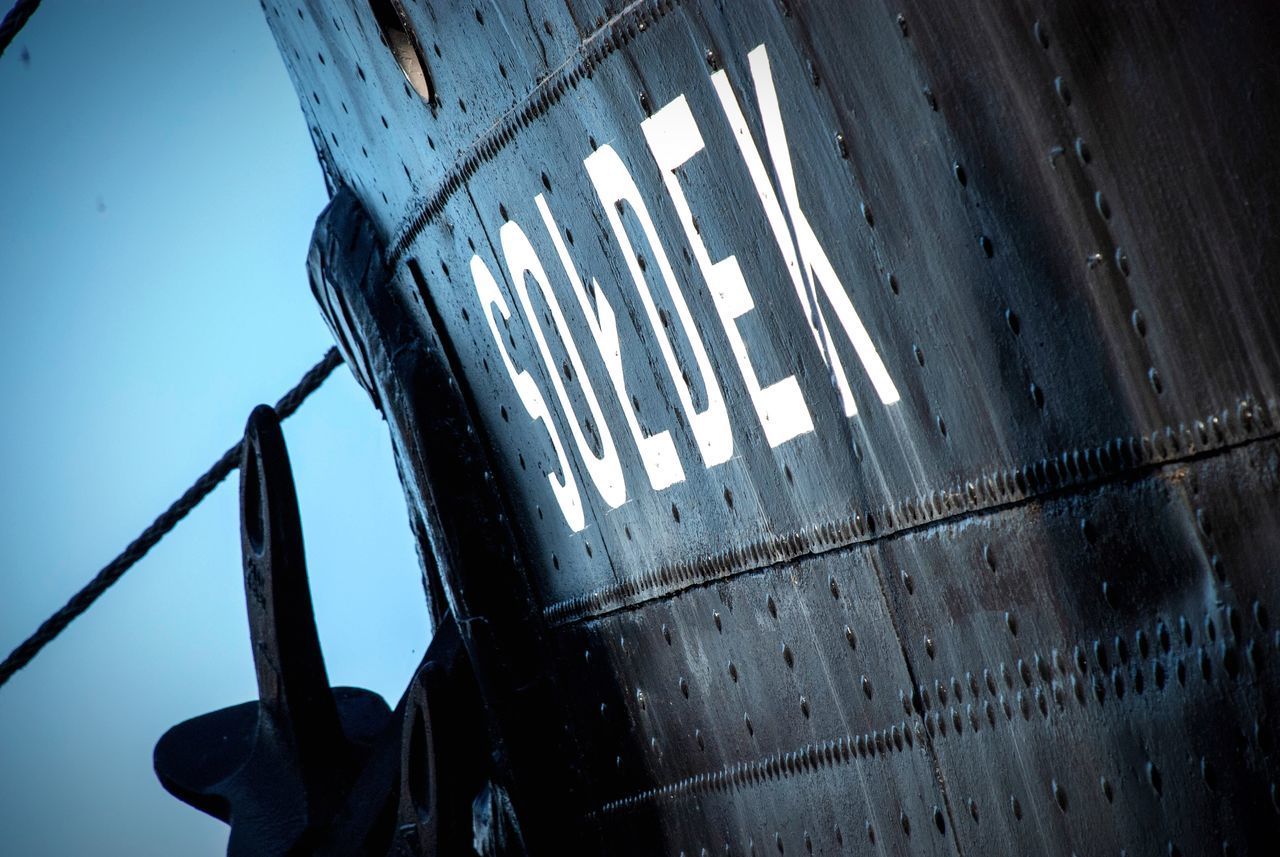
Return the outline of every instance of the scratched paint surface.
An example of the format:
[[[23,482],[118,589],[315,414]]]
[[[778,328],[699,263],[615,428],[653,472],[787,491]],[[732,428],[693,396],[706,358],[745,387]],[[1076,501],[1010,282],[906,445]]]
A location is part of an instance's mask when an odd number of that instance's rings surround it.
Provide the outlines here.
[[[1267,4],[941,3],[640,3],[618,8],[545,0],[518,9],[406,4],[436,98],[426,105],[406,82],[365,3],[265,7],[304,104],[329,182],[353,188],[383,233],[394,293],[411,328],[440,327],[490,453],[565,696],[563,718],[580,737],[593,829],[642,853],[879,845],[888,851],[1207,852],[1236,835],[1243,849],[1278,823],[1271,720],[1274,590],[1265,570],[1277,535],[1274,438],[1280,333],[1275,201],[1279,81],[1270,64],[1280,22]]]

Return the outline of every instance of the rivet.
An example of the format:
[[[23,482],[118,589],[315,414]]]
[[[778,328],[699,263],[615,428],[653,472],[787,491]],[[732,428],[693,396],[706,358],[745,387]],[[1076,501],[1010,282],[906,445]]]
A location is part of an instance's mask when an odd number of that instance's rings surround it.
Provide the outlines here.
[[[836,133],[834,139],[837,153],[841,159],[848,159],[849,155],[848,148],[844,135],[841,133]]]
[[[1047,30],[1038,19],[1033,24],[1033,32],[1036,39],[1045,50],[1049,48],[1050,42]]]
[[[1146,773],[1148,781],[1153,790],[1158,796],[1162,795],[1162,776],[1160,771],[1153,763],[1149,761],[1146,766]]]
[[[897,14],[896,21],[903,37],[909,37],[909,31],[907,22],[905,16],[902,14]]]
[[[1106,649],[1100,640],[1095,640],[1093,644],[1093,652],[1095,660],[1103,671],[1109,670],[1109,660]]]
[[[1101,191],[1096,191],[1094,197],[1095,207],[1104,220],[1109,220],[1111,216],[1111,211],[1109,205]]]
[[[1070,90],[1064,78],[1060,76],[1054,79],[1054,87],[1058,96],[1062,101],[1065,106],[1070,106],[1072,98]]]
[[[1091,521],[1086,518],[1081,520],[1080,525],[1080,531],[1086,542],[1092,544],[1096,538],[1096,531]]]
[[[784,644],[782,648],[782,654],[784,661],[789,668],[794,668],[794,657],[792,652],[788,645]]]
[[[1090,150],[1083,138],[1077,138],[1075,142],[1075,150],[1079,159],[1084,164],[1089,164],[1093,158]]]
[[[1118,247],[1115,252],[1115,260],[1117,267],[1125,277],[1129,277],[1131,270],[1129,260],[1123,249]]]
[[[1212,766],[1203,755],[1200,759],[1200,767],[1202,779],[1209,790],[1216,791],[1216,775]]]
[[[985,235],[979,235],[979,245],[984,255],[988,258],[992,258],[994,255],[994,247],[990,238]]]
[[[927,87],[922,88],[922,92],[930,109],[936,112],[938,109],[938,104],[937,99],[931,88]]]
[[[1148,380],[1153,390],[1157,395],[1161,394],[1163,389],[1161,377],[1159,371],[1154,367],[1150,367],[1148,371]]]
[[[1052,789],[1054,797],[1061,811],[1065,813],[1067,810],[1067,797],[1066,793],[1055,779],[1052,782]]]

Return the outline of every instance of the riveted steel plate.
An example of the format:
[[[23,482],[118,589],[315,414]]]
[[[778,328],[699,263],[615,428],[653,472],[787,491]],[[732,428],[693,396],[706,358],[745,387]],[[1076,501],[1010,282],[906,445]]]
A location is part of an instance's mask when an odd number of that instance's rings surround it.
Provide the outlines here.
[[[380,229],[395,324],[338,320],[380,345],[370,371],[417,408],[434,402],[394,374],[405,341],[444,351],[491,468],[473,489],[496,491],[514,538],[522,633],[537,637],[556,699],[512,744],[567,727],[563,766],[580,791],[575,825],[634,853],[878,847],[890,853],[1209,853],[1227,839],[1258,848],[1280,820],[1269,716],[1273,543],[1280,539],[1274,477],[1280,330],[1277,235],[1280,11],[1270,3],[670,2],[394,3],[432,82],[430,103],[409,87],[370,2],[264,5],[296,84],[330,185],[351,188]],[[420,518],[429,477],[405,450],[431,441],[389,416],[410,503]],[[471,587],[509,582],[487,565],[458,571]],[[476,663],[501,685],[502,663]]]

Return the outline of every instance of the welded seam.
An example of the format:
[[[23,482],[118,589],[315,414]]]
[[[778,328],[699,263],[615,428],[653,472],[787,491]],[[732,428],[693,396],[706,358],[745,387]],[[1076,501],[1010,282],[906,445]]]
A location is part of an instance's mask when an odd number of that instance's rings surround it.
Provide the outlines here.
[[[1078,447],[1029,463],[980,474],[947,488],[932,491],[847,517],[815,524],[801,530],[771,535],[711,554],[664,564],[606,587],[544,606],[543,617],[551,625],[562,626],[632,608],[697,586],[859,544],[871,544],[896,535],[1026,503],[1055,492],[1083,490],[1105,480],[1131,475],[1164,465],[1181,462],[1280,436],[1280,406],[1274,398],[1262,405],[1249,395],[1237,401],[1235,407],[1145,434],[1114,438],[1095,446]]]
[[[906,718],[881,729],[856,735],[846,735],[706,771],[603,803],[587,817],[599,818],[660,801],[745,790],[771,781],[806,775],[868,759],[921,750],[936,760],[935,744],[997,729],[1001,723],[1031,722],[1036,709],[1044,720],[1058,721],[1088,708],[1092,696],[1100,707],[1107,704],[1108,694],[1121,702],[1125,695],[1144,699],[1147,667],[1152,670],[1150,693],[1187,693],[1197,667],[1204,685],[1212,686],[1216,670],[1204,646],[1184,637],[1175,649],[1171,639],[1156,639],[1154,657],[1138,656],[1111,670],[1109,691],[1105,663],[1090,664],[1079,654],[1071,665],[1057,654],[1067,646],[1053,649],[1049,659],[1033,652],[1037,669],[1021,671],[1022,688],[1010,674],[1002,675],[1003,690],[988,673],[983,684],[970,683],[971,702],[965,704],[964,717],[956,706],[942,703],[947,715],[933,705],[924,688],[900,692]],[[1252,636],[1221,638],[1217,644],[1220,665],[1231,681],[1261,677],[1266,669],[1266,628],[1260,641]],[[954,832],[956,820],[948,814]]]
[[[575,52],[538,84],[521,103],[508,109],[469,148],[466,154],[457,160],[435,192],[423,201],[416,212],[400,229],[391,244],[387,259],[387,268],[394,268],[428,224],[441,213],[454,195],[479,169],[514,141],[519,133],[559,103],[570,89],[575,89],[582,80],[591,78],[598,66],[608,57],[638,38],[681,4],[682,0],[636,0],[580,42]]]

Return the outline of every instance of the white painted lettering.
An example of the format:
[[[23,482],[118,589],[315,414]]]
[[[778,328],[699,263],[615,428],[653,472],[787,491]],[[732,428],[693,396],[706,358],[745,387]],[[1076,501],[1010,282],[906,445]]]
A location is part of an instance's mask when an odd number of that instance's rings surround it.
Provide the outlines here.
[[[586,372],[578,349],[543,266],[527,236],[518,224],[509,220],[500,230],[501,247],[519,300],[535,340],[583,463],[605,502],[614,509],[627,500],[622,466],[610,431],[604,419],[593,387]],[[573,373],[578,381],[600,440],[601,452],[597,457],[584,434],[582,424],[574,409],[530,298],[526,277],[531,277],[538,286],[548,306],[553,324],[561,338]]]
[[[732,456],[733,440],[727,409],[704,344],[662,245],[654,222],[629,170],[611,146],[603,145],[583,161],[621,249],[698,446],[705,466],[710,467],[727,461]],[[641,268],[639,258],[627,234],[616,206],[620,201],[629,205],[635,213],[683,329],[690,343],[706,393],[707,405],[701,413],[695,411],[690,383],[684,379]]]
[[[530,417],[536,421],[541,421],[549,436],[557,459],[560,472],[559,478],[554,472],[547,474],[552,492],[571,530],[578,532],[585,528],[585,516],[580,494],[552,415],[536,383],[529,372],[517,369],[511,359],[493,311],[495,305],[506,321],[512,315],[494,277],[478,254],[471,258],[471,272],[488,325],[503,362],[519,397]]]
[[[684,473],[672,439],[668,430],[647,436],[640,425],[626,387],[615,313],[597,281],[593,279],[589,295],[569,254],[563,238],[543,195],[539,193],[535,201],[586,321],[588,330],[595,341],[615,391],[626,422],[638,450],[650,484],[657,491],[684,480]]]
[[[789,376],[765,388],[761,386],[736,320],[754,309],[754,302],[735,256],[731,255],[714,263],[695,225],[694,218],[676,171],[704,148],[704,141],[685,97],[681,95],[641,124],[650,149],[662,172],[662,177],[699,267],[705,277],[716,309],[770,447],[775,447],[795,437],[814,430],[810,413],[795,377]]]
[[[842,363],[831,342],[830,331],[816,295],[820,286],[883,404],[899,402],[900,396],[870,337],[800,205],[790,153],[766,50],[761,44],[748,55],[760,107],[770,156],[793,229],[788,230],[758,149],[751,135],[736,96],[723,71],[713,73],[712,81],[764,208],[776,241],[786,261],[813,336],[832,372],[847,416],[854,416],[857,411]],[[801,282],[794,268],[796,255],[794,247],[798,247],[805,282]]]

